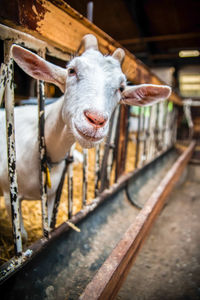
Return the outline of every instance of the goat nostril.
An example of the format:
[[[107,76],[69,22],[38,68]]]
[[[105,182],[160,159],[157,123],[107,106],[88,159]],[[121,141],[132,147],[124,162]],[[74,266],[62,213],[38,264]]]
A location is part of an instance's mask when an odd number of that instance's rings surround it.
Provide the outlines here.
[[[103,127],[105,124],[107,120],[107,118],[101,113],[96,112],[87,110],[83,112],[85,113],[84,114],[88,122],[92,124],[95,127]]]

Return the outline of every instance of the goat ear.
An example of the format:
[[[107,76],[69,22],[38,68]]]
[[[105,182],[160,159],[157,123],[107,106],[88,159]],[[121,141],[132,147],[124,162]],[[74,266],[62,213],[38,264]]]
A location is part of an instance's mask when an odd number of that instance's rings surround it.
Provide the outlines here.
[[[17,45],[13,45],[11,49],[12,56],[16,63],[29,75],[36,79],[43,80],[46,82],[53,83],[58,86],[61,90],[63,93],[65,89],[65,87],[67,74],[67,70],[63,68],[57,66],[46,61],[39,56]]]
[[[140,85],[132,86],[125,87],[127,88],[122,92],[122,96],[121,103],[138,106],[148,106],[158,102],[166,99],[170,96],[171,92],[171,88],[169,86],[163,85],[143,84]]]

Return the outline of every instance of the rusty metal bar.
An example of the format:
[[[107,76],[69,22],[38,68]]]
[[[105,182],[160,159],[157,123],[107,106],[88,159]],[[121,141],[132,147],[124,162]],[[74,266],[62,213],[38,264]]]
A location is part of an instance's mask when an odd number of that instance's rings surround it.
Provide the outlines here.
[[[152,111],[152,107],[151,107],[146,108],[148,109],[148,117],[147,124],[146,133],[146,137],[144,143],[144,154],[146,159],[146,163],[148,160],[148,153],[149,149],[148,145],[149,147],[150,135],[150,120]]]
[[[70,162],[70,157],[67,157],[65,160],[65,165],[62,174],[60,182],[56,192],[56,195],[53,210],[50,225],[50,230],[53,230],[55,227],[57,219],[58,209],[60,201],[60,199],[63,187],[66,174],[68,166]]]
[[[13,77],[14,75],[13,60],[10,55],[10,50],[11,44],[9,41],[5,41],[4,46],[5,60],[5,64],[7,64],[7,82],[5,90],[5,105],[6,117],[7,139],[7,148],[8,170],[8,174],[10,186],[10,197],[11,207],[12,225],[14,242],[15,252],[17,256],[22,256],[22,241],[20,225],[20,206],[18,194],[17,174],[16,167],[16,149],[15,138],[14,115],[14,84]]]
[[[71,164],[68,169],[68,219],[71,219],[72,215],[73,203],[73,165]]]
[[[157,103],[156,106],[156,122],[154,130],[155,134],[154,136],[155,140],[155,144],[154,155],[155,157],[159,151],[159,113],[160,115],[159,107],[159,103]]]
[[[169,147],[171,143],[171,136],[170,138],[171,130],[171,126],[172,112],[173,108],[171,108],[171,105],[169,101],[168,100],[167,111],[167,121],[166,128],[167,126],[166,131],[166,143],[167,147]]]
[[[82,300],[110,300],[115,298],[133,263],[152,225],[164,205],[166,197],[168,196],[189,160],[195,147],[196,142],[191,142],[189,146],[177,160],[162,180],[160,184],[147,201],[143,208],[137,216],[135,221],[128,229],[121,240],[98,271],[91,282],[87,286],[85,290],[79,299]]]
[[[138,167],[140,151],[140,139],[141,123],[141,119],[142,111],[140,107],[139,108],[138,123],[137,137],[136,140],[136,147],[135,162],[135,169],[139,168]]]
[[[72,218],[73,210],[73,164],[71,163],[68,168],[68,219],[71,219]],[[70,150],[69,155],[72,158],[75,147],[75,143],[74,146],[73,144]]]
[[[3,96],[5,91],[7,79],[7,73],[8,73],[7,69],[7,65],[3,63],[1,64],[0,75],[0,107],[1,107],[3,99]]]
[[[87,149],[83,149],[83,181],[82,198],[82,206],[84,207],[87,203],[87,193],[88,177],[88,151]]]
[[[118,120],[120,111],[120,107],[118,105],[115,111],[113,118],[112,129],[110,139],[109,149],[107,161],[107,179],[109,184],[108,188],[110,185],[110,178],[113,162],[114,154],[115,142],[117,127]]]
[[[110,122],[109,134],[108,134],[104,148],[104,152],[103,157],[101,164],[100,177],[100,187],[99,191],[100,193],[103,192],[104,189],[108,187],[109,184],[107,174],[107,161],[109,153],[110,147],[110,141],[112,130],[113,122],[114,118],[114,114],[113,113]]]
[[[156,105],[153,105],[152,107],[152,111],[151,126],[151,131],[150,135],[151,139],[150,150],[149,149],[150,155],[150,159],[151,161],[152,157],[154,157],[155,149],[155,135],[156,119],[157,116],[156,113],[157,110]]]
[[[99,192],[99,188],[100,172],[100,145],[97,145],[95,153],[95,197],[97,197]]]
[[[37,84],[38,102],[38,138],[39,146],[40,168],[40,192],[42,204],[42,218],[43,234],[45,238],[48,238],[50,229],[48,223],[48,210],[47,189],[47,172],[51,172],[48,169],[46,155],[45,138],[44,134],[45,118],[45,101],[44,86],[44,82],[40,80],[39,80]]]
[[[163,106],[164,115],[163,119],[163,123],[162,138],[162,150],[164,151],[166,149],[165,140],[166,122],[167,120],[167,101],[164,101]]]
[[[145,166],[144,165],[146,161],[145,147],[146,145],[145,146],[146,142],[146,138],[147,138],[145,126],[146,126],[146,112],[148,108],[146,107],[144,107],[143,110],[142,128],[142,143],[141,158],[141,166]]]

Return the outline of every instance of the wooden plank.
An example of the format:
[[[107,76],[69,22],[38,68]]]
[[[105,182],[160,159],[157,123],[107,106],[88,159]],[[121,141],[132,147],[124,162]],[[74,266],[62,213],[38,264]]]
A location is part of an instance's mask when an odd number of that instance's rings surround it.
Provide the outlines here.
[[[129,270],[137,255],[150,229],[163,206],[167,196],[171,191],[191,156],[195,146],[195,142],[193,140],[188,147],[177,160],[161,182],[155,191],[150,197],[143,208],[137,216],[135,221],[126,232],[123,237],[102,266],[92,280],[87,286],[80,298],[82,300],[96,300],[94,299],[109,300],[114,299],[127,275]]]
[[[11,27],[33,35],[34,36],[43,40],[61,49],[70,53],[75,53],[79,46],[82,37],[86,34],[90,33],[95,35],[99,41],[100,51],[105,54],[111,53],[118,47],[123,47],[100,29],[73,9],[65,2],[61,0],[53,0],[49,1],[45,0],[18,0],[14,7],[12,2],[3,0],[0,3],[0,18],[2,23]],[[140,61],[132,54],[127,50],[125,48],[126,56],[123,65],[123,70],[129,80],[135,84],[142,83],[146,83],[159,84],[164,83],[155,75]],[[181,99],[177,94],[173,93],[169,99],[179,105],[182,105]],[[5,14],[4,8],[6,4],[7,9]],[[15,14],[11,13],[15,10]],[[11,11],[10,14],[7,12]]]

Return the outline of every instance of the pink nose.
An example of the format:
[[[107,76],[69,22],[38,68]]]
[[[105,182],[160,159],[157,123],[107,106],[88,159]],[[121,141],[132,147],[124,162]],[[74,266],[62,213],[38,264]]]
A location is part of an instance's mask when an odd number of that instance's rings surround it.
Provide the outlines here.
[[[103,114],[101,113],[88,110],[86,110],[85,109],[84,114],[87,120],[90,124],[96,128],[100,128],[104,126],[108,118],[109,117],[107,117]]]

